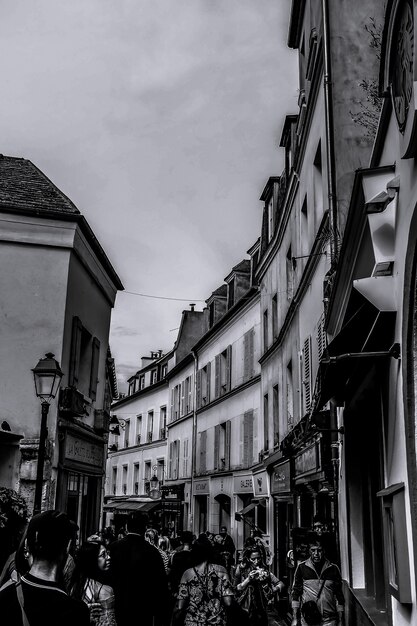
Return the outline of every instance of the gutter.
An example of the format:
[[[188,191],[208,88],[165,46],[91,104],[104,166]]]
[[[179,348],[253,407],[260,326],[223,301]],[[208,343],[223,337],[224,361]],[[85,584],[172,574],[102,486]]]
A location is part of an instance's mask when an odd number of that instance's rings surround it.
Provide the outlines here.
[[[333,119],[331,62],[330,53],[330,34],[329,21],[328,0],[322,0],[323,26],[323,49],[324,71],[324,94],[325,116],[326,142],[326,148],[328,191],[330,232],[330,252],[331,268],[334,268],[337,261],[339,249],[337,202],[336,187],[335,164],[334,141],[334,126]]]

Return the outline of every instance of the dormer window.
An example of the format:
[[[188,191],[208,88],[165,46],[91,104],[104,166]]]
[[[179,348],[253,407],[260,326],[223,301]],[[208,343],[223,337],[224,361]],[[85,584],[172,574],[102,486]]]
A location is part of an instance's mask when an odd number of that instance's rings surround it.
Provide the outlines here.
[[[268,205],[268,243],[270,242],[273,236],[274,232],[275,225],[274,222],[274,205],[273,198],[272,196],[269,200]]]
[[[155,384],[157,381],[157,371],[156,369],[151,371],[151,384]]]
[[[140,390],[144,389],[145,385],[145,376],[143,375],[141,375],[139,379],[139,388]]]
[[[215,303],[214,301],[210,304],[209,309],[209,325],[210,329],[214,324],[215,316]]]

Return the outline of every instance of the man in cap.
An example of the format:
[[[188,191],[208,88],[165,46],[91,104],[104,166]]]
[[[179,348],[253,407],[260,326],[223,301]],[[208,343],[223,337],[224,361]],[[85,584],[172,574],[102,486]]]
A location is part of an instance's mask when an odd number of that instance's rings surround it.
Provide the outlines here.
[[[17,582],[10,580],[0,589],[0,614],[7,617],[7,626],[54,626],[58,625],[63,626],[89,626],[90,620],[88,606],[82,602],[69,597],[65,591],[61,582],[63,578],[63,569],[76,525],[63,513],[56,510],[48,510],[33,517],[29,524],[26,537],[27,549],[33,561],[28,573],[23,575]]]

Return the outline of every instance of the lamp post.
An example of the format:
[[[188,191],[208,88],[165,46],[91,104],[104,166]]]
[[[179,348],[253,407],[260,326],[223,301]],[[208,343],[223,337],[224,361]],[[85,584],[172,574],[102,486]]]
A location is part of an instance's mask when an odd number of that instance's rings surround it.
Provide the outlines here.
[[[37,396],[41,402],[41,421],[38,456],[33,515],[35,515],[41,512],[42,493],[44,463],[45,457],[45,447],[47,436],[47,417],[51,400],[55,398],[59,388],[63,374],[59,364],[55,359],[53,353],[47,353],[44,358],[40,359],[37,365],[32,370],[34,376],[35,390]]]

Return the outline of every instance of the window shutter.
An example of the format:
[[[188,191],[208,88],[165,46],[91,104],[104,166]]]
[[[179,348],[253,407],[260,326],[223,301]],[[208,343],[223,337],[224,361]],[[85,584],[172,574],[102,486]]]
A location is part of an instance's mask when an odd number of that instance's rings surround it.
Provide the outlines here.
[[[255,331],[253,327],[249,332],[249,378],[252,378],[254,374],[254,345]]]
[[[214,439],[214,470],[218,470],[219,468],[219,459],[220,453],[219,455],[220,439],[220,426],[219,424],[215,426]]]
[[[202,372],[201,370],[197,370],[196,375],[196,409],[199,409],[201,406],[201,399],[202,395],[201,391]]]
[[[184,439],[183,444],[183,477],[187,477],[188,471],[188,439]]]
[[[304,354],[303,350],[300,352],[298,352],[298,378],[300,382],[298,387],[299,399],[299,413],[301,417],[304,415],[304,400],[305,396],[304,383],[304,374],[303,370],[304,364]]]
[[[243,367],[243,382],[247,381],[250,377],[249,371],[250,367],[249,362],[249,350],[250,332],[252,331],[249,331],[244,334],[243,339],[244,360]]]
[[[215,398],[216,398],[220,397],[221,377],[221,356],[219,353],[215,358]]]
[[[210,403],[210,399],[211,393],[210,395],[211,387],[211,362],[208,362],[206,366],[206,404]]]
[[[169,445],[169,474],[170,478],[173,478],[173,473],[172,469],[173,465],[173,443],[172,441]]]
[[[232,345],[227,346],[226,359],[226,390],[228,393],[231,389],[232,369]]]
[[[188,379],[188,410],[189,412],[193,410],[193,377],[191,374]]]
[[[92,400],[96,400],[96,396],[98,381],[99,358],[100,352],[100,342],[95,336],[92,341],[92,357],[90,375],[89,396]]]
[[[174,421],[174,408],[175,388],[172,388],[171,391],[171,403],[170,416],[170,420],[171,422]]]
[[[255,457],[255,462],[257,462],[259,458],[259,454],[260,450],[258,448],[258,418],[253,411],[252,427],[253,439],[251,450],[251,453],[252,457],[250,461],[251,466],[254,462],[254,455]]]
[[[180,386],[180,405],[179,416],[183,416],[185,412],[185,382],[183,381]]]
[[[79,379],[80,354],[81,348],[82,323],[78,317],[74,315],[72,325],[71,348],[70,356],[69,379],[69,386],[77,387]]]
[[[229,419],[226,423],[225,434],[225,470],[229,470],[230,468],[230,461],[231,439],[231,422]]]
[[[308,412],[311,407],[311,337],[309,336],[304,340],[303,355],[303,375],[304,397],[305,411]]]
[[[200,434],[200,473],[205,473],[206,471],[206,449],[207,435],[207,431],[202,431]]]
[[[249,410],[244,413],[243,434],[243,463],[244,467],[248,467],[252,464],[253,456],[253,410]]]
[[[180,440],[176,440],[175,443],[175,462],[174,475],[174,479],[178,479],[179,475],[179,467],[180,447]]]

